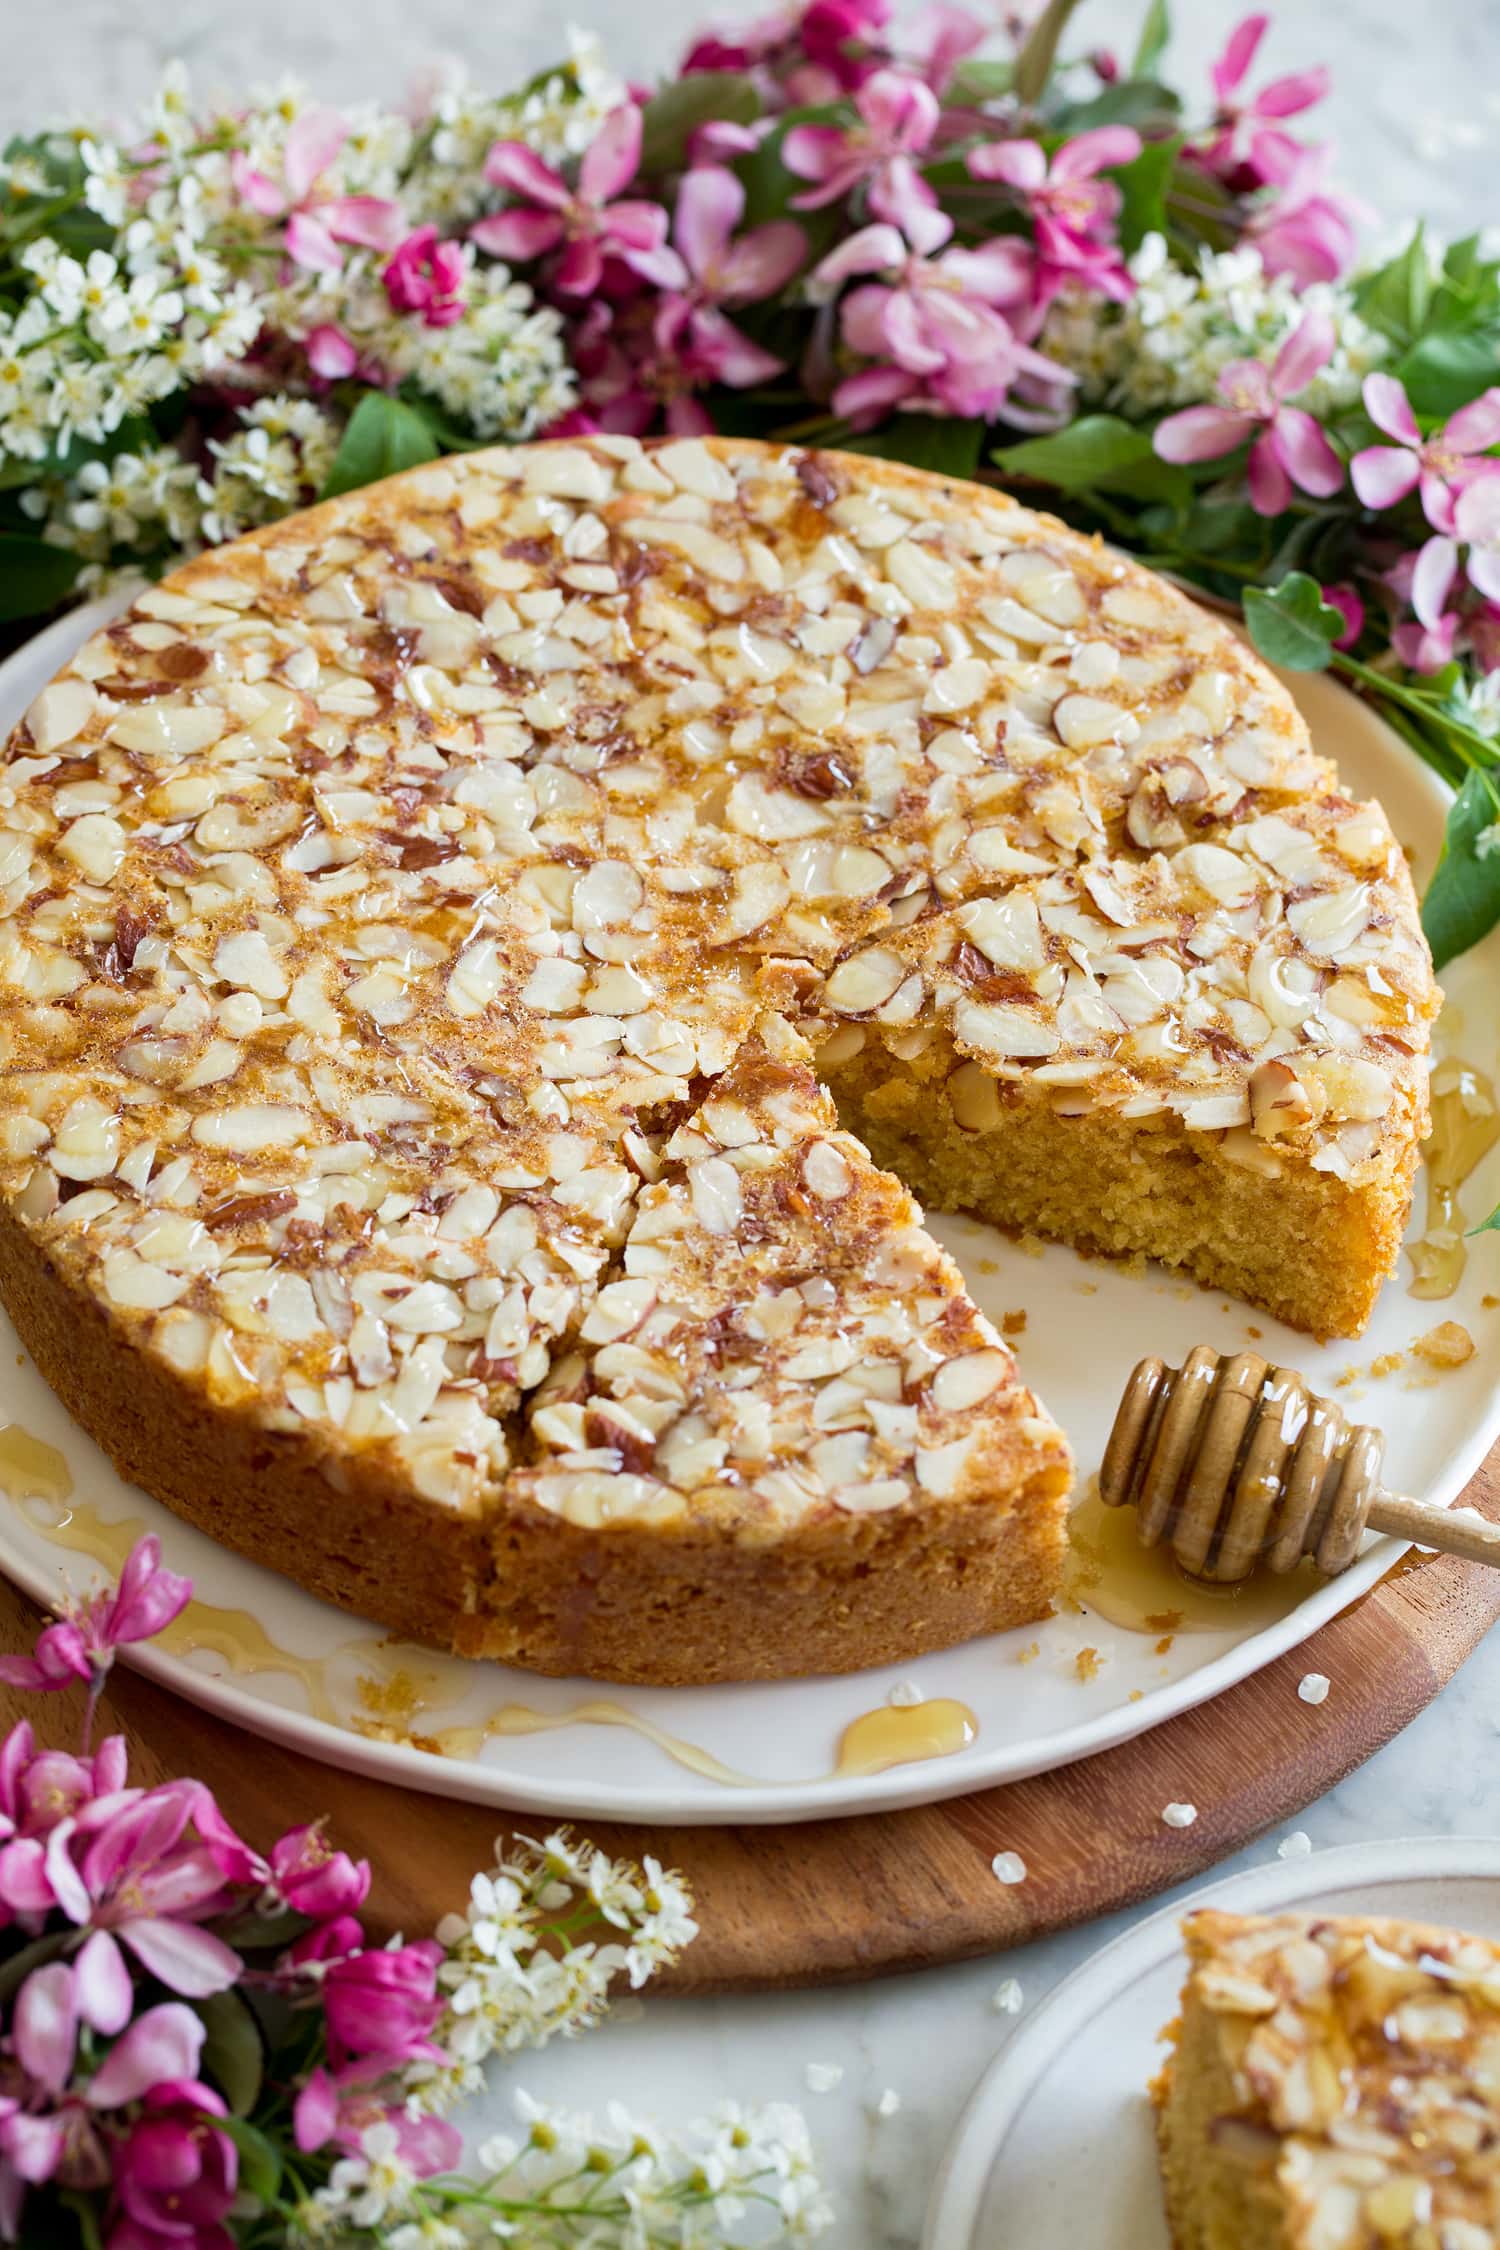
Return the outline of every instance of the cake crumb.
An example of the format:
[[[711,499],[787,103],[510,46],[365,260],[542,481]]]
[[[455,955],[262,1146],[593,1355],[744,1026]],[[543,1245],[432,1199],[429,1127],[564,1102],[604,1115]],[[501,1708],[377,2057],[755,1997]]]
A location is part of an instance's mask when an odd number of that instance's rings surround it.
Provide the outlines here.
[[[1292,1831],[1277,1844],[1277,1857],[1282,1860],[1290,1860],[1308,1856],[1313,1849],[1310,1837],[1305,1831]]]
[[[975,1261],[976,1270],[982,1275],[989,1277],[997,1274],[1000,1270],[999,1262],[990,1257],[981,1257]]]
[[[1144,1699],[1144,1691],[1138,1688],[1130,1691],[1128,1701],[1132,1703]]]
[[[1001,1983],[992,1996],[991,2005],[992,2011],[998,2014],[1015,2015],[1020,2014],[1023,2004],[1023,1991],[1019,1980],[1014,1977],[1009,1977]]]
[[[1331,1683],[1328,1677],[1316,1672],[1308,1672],[1300,1681],[1297,1692],[1300,1700],[1309,1705],[1316,1706],[1326,1701],[1330,1692]]]
[[[804,2078],[809,2091],[816,2093],[831,2092],[839,2086],[845,2075],[843,2067],[833,2063],[809,2062],[805,2067]]]
[[[1024,1309],[1005,1312],[1000,1323],[1003,1335],[1008,1339],[1021,1336],[1026,1332],[1028,1315]]]
[[[896,2089],[888,2087],[882,2091],[873,2107],[875,2116],[881,2120],[886,2120],[897,2114],[901,2107],[901,2096]]]
[[[1350,1363],[1335,1377],[1335,1387],[1344,1388],[1359,1382],[1366,1371],[1359,1364]]]
[[[1183,1801],[1174,1801],[1168,1803],[1162,1810],[1160,1818],[1164,1824],[1175,1829],[1186,1829],[1194,1824],[1198,1816],[1198,1809],[1194,1803]]]
[[[1160,1656],[1164,1656],[1171,1652],[1176,1637],[1174,1633],[1166,1633],[1154,1643],[1154,1653]]]
[[[1434,1368],[1447,1368],[1461,1366],[1474,1356],[1475,1345],[1468,1331],[1457,1321],[1445,1321],[1413,1340],[1411,1350]]]
[[[1098,1283],[1088,1280],[1082,1280],[1077,1285],[1079,1293],[1086,1295],[1093,1295],[1098,1293]]]
[[[1145,1614],[1141,1622],[1147,1630],[1171,1638],[1183,1626],[1184,1614],[1180,1609],[1167,1609]]]
[[[1081,1682],[1088,1682],[1098,1677],[1102,1667],[1102,1660],[1099,1650],[1093,1646],[1086,1646],[1079,1649],[1074,1660],[1076,1675]]]
[[[1260,1340],[1264,1332],[1259,1327],[1253,1324],[1247,1324],[1246,1333],[1251,1340]]]
[[[904,1679],[895,1683],[888,1693],[887,1701],[890,1706],[897,1708],[906,1708],[918,1706],[925,1701],[925,1696],[916,1683],[910,1680]]]
[[[1492,1293],[1485,1293],[1481,1299],[1481,1307],[1486,1310],[1493,1309],[1500,1304],[1500,1297]]]
[[[1017,1662],[1023,1665],[1033,1662],[1040,1654],[1040,1642],[1035,1640],[1022,1648],[1017,1655]]]
[[[1028,1232],[1023,1232],[1016,1238],[1016,1246],[1026,1257],[1038,1259],[1044,1255],[1046,1244],[1043,1238]]]
[[[1005,1851],[995,1855],[991,1862],[992,1873],[1002,1885],[1013,1886],[1025,1881],[1028,1871],[1026,1863],[1020,1854],[1013,1851]]]
[[[1373,1377],[1382,1377],[1400,1370],[1405,1364],[1405,1353],[1397,1351],[1379,1355],[1372,1361],[1369,1372]]]

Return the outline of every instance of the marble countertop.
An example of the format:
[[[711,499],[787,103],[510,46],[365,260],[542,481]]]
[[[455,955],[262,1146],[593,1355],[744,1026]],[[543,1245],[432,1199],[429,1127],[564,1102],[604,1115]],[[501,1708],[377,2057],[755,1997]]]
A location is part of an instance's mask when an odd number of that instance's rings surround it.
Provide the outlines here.
[[[1002,1956],[838,1992],[701,2001],[629,2000],[590,2038],[518,2060],[468,2122],[493,2131],[508,2120],[515,2085],[551,2102],[596,2110],[621,2093],[667,2120],[686,2120],[719,2098],[799,2101],[807,2113],[839,2214],[830,2250],[915,2250],[935,2169],[975,2081],[1019,2019],[996,2010],[995,1993],[1008,1978],[1019,1980],[1024,2012],[1129,1918],[1122,1917]],[[328,100],[396,93],[439,53],[462,57],[476,76],[514,84],[558,51],[559,15],[551,0],[513,0],[482,10],[463,0],[360,0],[356,7],[319,9],[281,0],[65,0],[9,26],[0,123],[7,131],[54,118],[115,114],[148,91],[165,60],[180,55],[208,88],[304,77]],[[1500,116],[1500,9],[1429,0],[1415,37],[1411,12],[1396,0],[1327,0],[1323,7],[1284,7],[1268,55],[1277,70],[1325,60],[1335,68],[1336,92],[1324,116],[1342,148],[1341,174],[1370,205],[1372,230],[1416,213],[1455,233],[1500,217],[1491,152]],[[1495,1640],[1404,1735],[1299,1820],[1315,1848],[1375,1838],[1488,1832],[1500,1827],[1496,1729],[1500,1714],[1500,1639]],[[689,29],[706,12],[701,0],[575,0],[576,19],[602,36],[621,70],[644,77],[669,66]],[[1174,73],[1192,85],[1242,8],[1233,0],[1179,0]],[[1091,0],[1078,25],[1091,42],[1129,46],[1142,0]],[[1275,1857],[1276,1834],[1224,1865],[1223,1873]]]

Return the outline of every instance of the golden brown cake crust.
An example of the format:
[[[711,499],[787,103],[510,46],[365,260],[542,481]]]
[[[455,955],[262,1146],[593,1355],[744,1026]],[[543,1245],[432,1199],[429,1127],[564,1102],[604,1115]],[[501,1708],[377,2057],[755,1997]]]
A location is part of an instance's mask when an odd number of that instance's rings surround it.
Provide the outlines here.
[[[824,1092],[945,1199],[1106,1247],[1155,1250],[1321,1331],[1358,1326],[1393,1255],[1425,1112],[1425,1047],[1436,996],[1403,861],[1378,809],[1346,800],[1280,686],[1226,631],[1140,569],[995,495],[887,465],[727,442],[589,439],[435,463],[199,558],[94,637],[16,729],[0,779],[1,1288],[43,1370],[127,1472],[223,1540],[398,1630],[542,1669],[661,1680],[773,1675],[880,1662],[1043,1613],[1058,1586],[1067,1447],[899,1186],[842,1126]],[[1297,1289],[1243,1206],[1272,1177],[1302,1229]],[[1138,1181],[1143,1152],[1173,1175],[1174,1234]]]

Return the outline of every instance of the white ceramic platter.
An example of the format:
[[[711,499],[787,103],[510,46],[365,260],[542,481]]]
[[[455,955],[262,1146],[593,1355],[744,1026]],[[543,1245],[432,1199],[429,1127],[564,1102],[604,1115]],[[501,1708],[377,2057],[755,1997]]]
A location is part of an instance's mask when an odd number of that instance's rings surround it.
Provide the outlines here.
[[[1145,2087],[1163,2061],[1162,2027],[1174,2017],[1186,1965],[1178,1928],[1183,1914],[1206,1904],[1242,1914],[1302,1910],[1333,1914],[1375,1914],[1430,1922],[1500,1940],[1500,1839],[1458,1838],[1364,1843],[1248,1870],[1148,1919],[1100,1951],[1060,1985],[1033,2018],[1015,2031],[974,2092],[941,2168],[923,2239],[925,2250],[1170,2250],[1161,2208],[1152,2120]]]
[[[194,1577],[200,1598],[166,1645],[141,1652],[142,1669],[230,1719],[337,1764],[431,1791],[531,1811],[696,1824],[794,1820],[926,1802],[1026,1776],[1109,1747],[1213,1695],[1297,1643],[1378,1580],[1397,1550],[1378,1542],[1354,1569],[1267,1626],[1236,1614],[1157,1650],[1153,1639],[1077,1613],[921,1661],[897,1697],[955,1698],[974,1714],[974,1740],[953,1754],[860,1774],[836,1770],[843,1731],[899,1686],[893,1670],[842,1679],[651,1691],[552,1681],[394,1645],[269,1573],[237,1559],[122,1482],[71,1422],[0,1323],[0,1417],[63,1450],[75,1492],[71,1522],[34,1497],[0,1498],[0,1566],[41,1600],[56,1600],[64,1570],[84,1581],[124,1518],[158,1532],[169,1563]],[[1500,1430],[1500,1314],[1500,1234],[1480,1238],[1457,1294],[1443,1305],[1414,1302],[1405,1259],[1360,1344],[1325,1347],[1155,1270],[1133,1273],[1052,1247],[1035,1257],[970,1221],[937,1219],[979,1302],[995,1317],[1025,1311],[1022,1367],[1073,1438],[1082,1479],[1095,1470],[1126,1372],[1146,1349],[1176,1362],[1198,1340],[1232,1351],[1247,1344],[1299,1367],[1320,1390],[1448,1317],[1465,1325],[1478,1348],[1468,1363],[1434,1380],[1402,1368],[1338,1392],[1359,1417],[1385,1425],[1392,1484],[1443,1503],[1457,1495]],[[1381,797],[1422,878],[1439,848],[1445,793],[1398,740],[1325,678],[1295,682],[1321,746],[1334,752],[1352,789]],[[1500,1077],[1500,1012],[1485,997],[1500,988],[1500,935],[1453,969],[1440,1045]],[[0,728],[6,728],[100,618],[99,608],[64,619],[0,667]],[[1470,1224],[1500,1201],[1500,1148],[1463,1192]]]

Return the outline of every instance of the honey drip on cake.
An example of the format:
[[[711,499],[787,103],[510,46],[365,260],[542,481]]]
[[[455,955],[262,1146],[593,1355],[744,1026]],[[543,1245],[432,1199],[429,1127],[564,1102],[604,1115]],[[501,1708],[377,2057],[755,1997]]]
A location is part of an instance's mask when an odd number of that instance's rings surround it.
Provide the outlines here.
[[[1424,1149],[1427,1190],[1426,1222],[1422,1238],[1408,1246],[1414,1272],[1409,1294],[1420,1300],[1445,1299],[1454,1293],[1468,1262],[1464,1217],[1457,1192],[1500,1138],[1500,1109],[1492,1081],[1461,1061],[1445,1060],[1434,1070],[1431,1095],[1432,1129]]]
[[[1065,1600],[1117,1627],[1168,1642],[1180,1632],[1246,1632],[1265,1628],[1293,1610],[1308,1593],[1325,1583],[1308,1563],[1280,1577],[1262,1569],[1237,1585],[1216,1585],[1187,1576],[1165,1544],[1149,1548],[1140,1544],[1134,1508],[1109,1508],[1099,1497],[1097,1479],[1091,1477],[1069,1519],[1069,1551],[1064,1592]]]
[[[67,1501],[73,1490],[73,1477],[63,1453],[17,1423],[0,1428],[0,1489],[13,1500],[37,1498],[59,1505]]]
[[[416,1748],[454,1758],[475,1759],[490,1739],[538,1734],[583,1724],[624,1727],[654,1744],[679,1765],[703,1777],[731,1787],[762,1787],[761,1780],[724,1764],[707,1751],[652,1724],[642,1716],[613,1701],[597,1699],[552,1714],[519,1704],[505,1704],[476,1724],[451,1726],[428,1733],[411,1732],[405,1737]]]
[[[879,1707],[861,1715],[848,1725],[841,1739],[835,1770],[838,1776],[872,1776],[901,1765],[945,1758],[962,1750],[975,1740],[979,1724],[969,1707],[952,1699],[936,1699],[915,1705]]]

